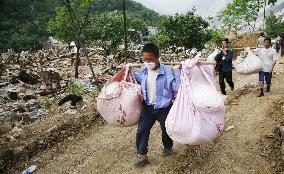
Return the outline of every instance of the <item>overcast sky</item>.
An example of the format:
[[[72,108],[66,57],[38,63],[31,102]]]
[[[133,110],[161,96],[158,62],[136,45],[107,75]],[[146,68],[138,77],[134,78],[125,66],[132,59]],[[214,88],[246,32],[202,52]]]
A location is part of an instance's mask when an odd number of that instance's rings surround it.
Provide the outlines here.
[[[190,10],[191,10],[194,5],[197,8],[196,13],[204,17],[212,16],[216,15],[218,11],[225,7],[228,3],[232,1],[233,0],[134,0],[134,1],[142,3],[142,4],[151,9],[161,14],[171,15],[177,13],[185,13]],[[284,2],[284,0],[278,0],[278,4],[282,2]]]
[[[204,17],[213,16],[215,16],[219,10],[225,7],[227,3],[233,1],[231,0],[136,0],[134,1],[139,2],[151,9],[152,9],[161,14],[167,14],[171,15],[177,13],[185,13],[190,10],[191,10],[194,5],[197,8],[196,13]]]

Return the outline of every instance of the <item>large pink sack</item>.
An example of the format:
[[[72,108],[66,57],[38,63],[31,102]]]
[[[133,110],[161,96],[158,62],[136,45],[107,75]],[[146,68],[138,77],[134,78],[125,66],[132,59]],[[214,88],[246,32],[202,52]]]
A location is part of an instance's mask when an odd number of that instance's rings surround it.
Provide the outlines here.
[[[220,94],[217,90],[215,86],[214,77],[212,69],[206,65],[202,65],[198,64],[198,57],[193,59],[182,62],[181,80],[181,84],[175,101],[167,117],[166,124],[167,133],[175,142],[183,144],[197,145],[205,143],[212,140],[216,138],[223,129],[224,117],[225,113],[224,104],[224,100]]]
[[[131,126],[136,125],[140,117],[142,97],[141,92],[141,88],[139,84],[137,84],[133,75],[129,70],[129,67],[124,68],[118,73],[109,81],[106,84],[97,98],[97,110],[108,123],[114,125],[121,127],[127,127]]]

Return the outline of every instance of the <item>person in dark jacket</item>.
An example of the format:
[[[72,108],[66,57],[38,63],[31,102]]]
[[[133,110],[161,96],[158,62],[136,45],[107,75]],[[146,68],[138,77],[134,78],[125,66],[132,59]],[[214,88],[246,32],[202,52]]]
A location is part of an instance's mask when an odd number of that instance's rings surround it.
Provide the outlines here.
[[[281,37],[280,42],[281,52],[281,56],[284,56],[284,33],[283,31],[280,35],[280,39]]]
[[[227,38],[222,40],[222,48],[220,52],[215,58],[216,64],[217,62],[216,71],[219,71],[219,83],[222,95],[226,95],[227,93],[225,89],[226,87],[224,80],[226,79],[226,81],[229,85],[230,86],[232,91],[234,90],[234,84],[232,80],[232,64],[233,54],[233,50],[229,49],[228,46],[229,41]]]

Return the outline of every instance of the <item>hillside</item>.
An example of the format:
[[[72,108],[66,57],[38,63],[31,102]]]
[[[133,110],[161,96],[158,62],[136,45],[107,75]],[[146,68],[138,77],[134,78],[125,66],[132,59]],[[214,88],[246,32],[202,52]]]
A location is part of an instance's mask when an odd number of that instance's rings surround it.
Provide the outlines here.
[[[147,8],[140,3],[130,0],[126,0],[126,4],[127,14],[130,15],[134,16],[138,18],[142,19],[149,25],[159,26],[160,24],[160,20],[161,16],[156,12],[152,10]],[[96,2],[94,8],[96,14],[118,10],[118,11],[122,11],[122,0],[96,0]]]
[[[55,8],[60,5],[60,1],[54,0],[44,0],[40,1],[26,0],[0,0],[0,50],[6,50],[12,48],[17,51],[41,49],[44,43],[47,39],[50,34],[47,30],[48,21],[56,15]],[[145,7],[141,4],[130,0],[126,0],[127,15],[130,15],[142,20],[148,25],[159,26],[160,24],[160,15],[154,11],[149,9]],[[95,15],[106,12],[116,11],[122,11],[122,0],[95,0],[93,15]]]

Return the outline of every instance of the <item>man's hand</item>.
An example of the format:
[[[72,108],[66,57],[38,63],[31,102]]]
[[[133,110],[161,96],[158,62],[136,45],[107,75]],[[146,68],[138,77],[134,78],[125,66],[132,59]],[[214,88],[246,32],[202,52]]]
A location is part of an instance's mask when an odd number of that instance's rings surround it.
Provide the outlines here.
[[[269,71],[269,73],[272,73],[273,72],[273,68],[272,67]]]
[[[223,48],[223,50],[222,50],[225,56],[226,54],[227,56],[227,52],[228,48]]]
[[[172,67],[174,68],[172,69],[181,69],[182,65],[176,65]]]

